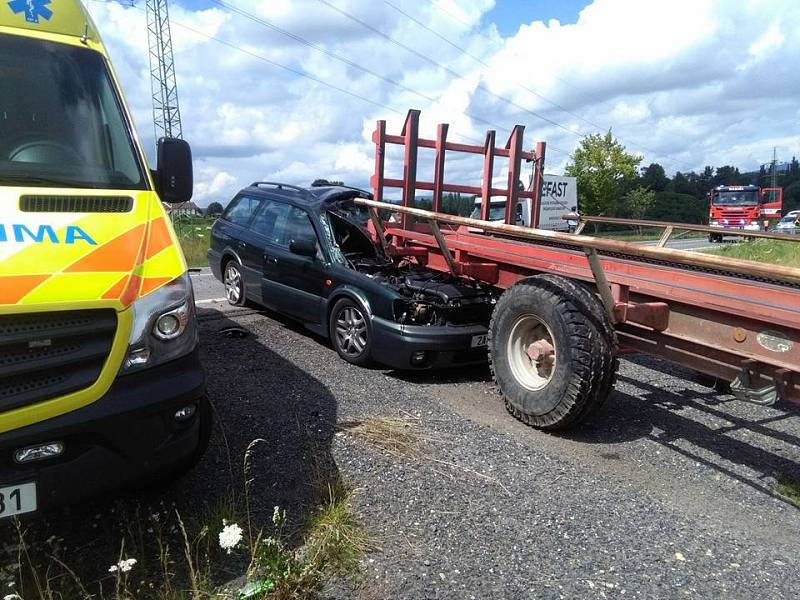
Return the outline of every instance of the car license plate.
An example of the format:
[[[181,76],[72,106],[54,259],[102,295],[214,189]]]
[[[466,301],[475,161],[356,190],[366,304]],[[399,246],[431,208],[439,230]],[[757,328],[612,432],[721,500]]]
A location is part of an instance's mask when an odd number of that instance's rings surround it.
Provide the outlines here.
[[[0,518],[10,517],[12,516],[36,511],[37,507],[37,499],[36,484],[33,482],[10,486],[0,488]]]
[[[473,348],[487,346],[488,341],[487,334],[478,335],[472,336],[471,341],[471,347]]]

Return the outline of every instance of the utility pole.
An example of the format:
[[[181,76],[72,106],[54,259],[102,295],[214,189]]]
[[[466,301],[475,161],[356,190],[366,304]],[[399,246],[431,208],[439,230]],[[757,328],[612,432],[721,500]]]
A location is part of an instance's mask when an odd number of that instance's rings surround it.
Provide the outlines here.
[[[156,141],[162,137],[171,137],[182,138],[182,129],[178,98],[168,5],[168,0],[146,0],[146,10],[147,18],[154,128]]]
[[[771,183],[770,187],[777,188],[777,160],[776,147],[773,147],[773,158],[771,167]]]

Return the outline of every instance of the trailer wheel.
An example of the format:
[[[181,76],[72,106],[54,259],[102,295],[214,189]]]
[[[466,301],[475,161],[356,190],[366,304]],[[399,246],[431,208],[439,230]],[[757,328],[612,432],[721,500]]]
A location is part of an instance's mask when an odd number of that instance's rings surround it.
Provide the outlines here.
[[[534,278],[538,281],[545,281],[561,290],[575,301],[591,326],[592,343],[600,349],[594,356],[601,358],[600,363],[594,371],[598,379],[592,386],[598,396],[593,402],[587,403],[584,413],[577,416],[575,423],[580,422],[594,413],[605,404],[611,394],[616,380],[619,364],[617,335],[613,325],[607,315],[602,303],[596,294],[587,284],[579,283],[562,277],[551,275],[542,275]]]
[[[500,299],[493,313],[489,334],[490,364],[495,381],[504,397],[508,409],[514,416],[533,427],[549,430],[565,429],[579,422],[604,401],[612,386],[616,366],[615,341],[608,333],[614,330],[597,321],[598,311],[591,305],[598,302],[590,292],[563,278],[550,276],[541,276],[523,280],[506,291]]]

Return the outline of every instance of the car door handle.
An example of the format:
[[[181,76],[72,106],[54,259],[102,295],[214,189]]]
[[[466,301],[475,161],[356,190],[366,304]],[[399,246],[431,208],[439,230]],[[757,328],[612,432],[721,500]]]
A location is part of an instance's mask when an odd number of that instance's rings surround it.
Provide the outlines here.
[[[268,263],[277,264],[278,262],[277,258],[273,256],[268,254],[264,254],[264,261]]]

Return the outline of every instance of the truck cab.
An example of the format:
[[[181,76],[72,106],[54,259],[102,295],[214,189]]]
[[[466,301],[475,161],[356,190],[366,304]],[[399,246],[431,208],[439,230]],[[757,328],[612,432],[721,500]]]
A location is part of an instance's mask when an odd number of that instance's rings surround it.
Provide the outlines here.
[[[782,190],[777,188],[760,188],[754,185],[732,186],[720,185],[711,190],[708,195],[709,201],[709,226],[723,230],[732,230],[759,231],[767,229],[771,220],[780,217],[782,202]],[[725,234],[722,232],[709,234],[709,242],[721,242]]]
[[[53,0],[49,2],[0,2],[0,359],[0,519],[80,499],[100,491],[123,486],[134,486],[185,470],[201,456],[210,433],[210,413],[198,353],[195,308],[186,262],[161,202],[188,201],[192,188],[191,152],[184,140],[160,139],[157,170],[150,171],[107,53],[93,22],[79,0]]]

